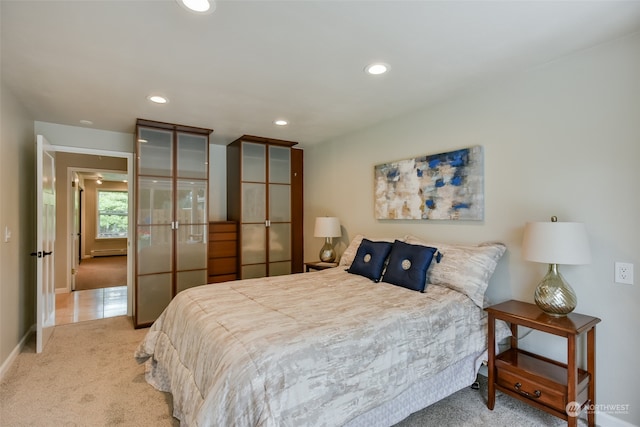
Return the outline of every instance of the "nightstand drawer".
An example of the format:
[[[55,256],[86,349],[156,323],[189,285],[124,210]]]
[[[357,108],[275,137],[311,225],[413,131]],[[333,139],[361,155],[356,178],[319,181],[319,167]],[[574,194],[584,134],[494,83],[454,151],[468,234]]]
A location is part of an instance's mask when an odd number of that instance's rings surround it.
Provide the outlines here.
[[[547,387],[539,382],[529,379],[525,377],[509,371],[503,368],[497,368],[497,384],[502,387],[532,400],[560,411],[565,411],[566,403],[565,392]]]

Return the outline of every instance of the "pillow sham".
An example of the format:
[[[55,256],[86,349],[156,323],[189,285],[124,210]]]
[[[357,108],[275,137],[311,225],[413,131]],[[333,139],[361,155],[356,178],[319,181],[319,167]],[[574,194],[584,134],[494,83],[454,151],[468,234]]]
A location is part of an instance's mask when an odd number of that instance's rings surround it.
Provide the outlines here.
[[[350,273],[357,274],[368,278],[376,282],[379,281],[382,275],[386,260],[391,250],[392,243],[381,241],[374,242],[367,239],[363,238],[352,264],[347,271]]]
[[[430,268],[427,272],[427,283],[444,286],[465,294],[479,307],[483,307],[484,296],[490,279],[494,272],[498,262],[506,250],[506,246],[499,242],[487,242],[476,246],[470,245],[460,245],[440,243],[428,243],[413,236],[408,236],[406,242],[412,244],[421,244],[427,246],[437,247],[439,252],[443,255],[441,261]]]
[[[382,281],[407,288],[415,291],[424,292],[426,285],[426,274],[428,269],[437,250],[436,248],[420,245],[410,244],[396,240],[392,246],[386,269],[382,278]]]
[[[348,267],[352,264],[355,257],[358,249],[361,243],[365,236],[361,234],[357,234],[352,240],[349,245],[342,254],[339,261],[338,266],[344,266]],[[376,238],[370,237],[369,240],[374,241],[381,241],[386,242],[393,243],[397,238]],[[400,239],[397,239],[398,240],[404,241],[404,238]]]

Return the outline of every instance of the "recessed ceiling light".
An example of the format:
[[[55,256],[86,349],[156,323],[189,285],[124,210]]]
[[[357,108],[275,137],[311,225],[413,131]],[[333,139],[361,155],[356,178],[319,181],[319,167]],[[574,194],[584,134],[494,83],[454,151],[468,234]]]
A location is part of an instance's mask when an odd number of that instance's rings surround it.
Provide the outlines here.
[[[215,10],[216,6],[215,2],[212,0],[176,0],[180,6],[191,12],[199,14],[210,14]]]
[[[278,126],[284,126],[288,125],[288,121],[283,119],[279,119],[274,121],[274,124]]]
[[[80,123],[84,125],[89,126],[93,125],[93,122],[92,121],[83,119],[84,120],[80,120]]]
[[[155,103],[162,104],[168,103],[168,99],[165,97],[158,95],[151,95],[147,97],[147,99]]]
[[[378,75],[386,73],[389,69],[389,65],[382,63],[375,63],[369,65],[365,68],[365,72],[372,75]]]

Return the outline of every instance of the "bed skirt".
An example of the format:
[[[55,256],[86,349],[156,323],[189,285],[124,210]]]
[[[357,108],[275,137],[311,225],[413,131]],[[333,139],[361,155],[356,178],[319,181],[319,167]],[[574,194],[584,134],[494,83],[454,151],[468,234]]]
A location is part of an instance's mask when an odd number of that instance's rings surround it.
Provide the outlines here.
[[[487,351],[473,354],[444,369],[437,374],[413,385],[393,399],[364,413],[345,424],[345,427],[384,427],[391,426],[401,421],[413,413],[423,409],[475,382],[478,371],[487,357]]]

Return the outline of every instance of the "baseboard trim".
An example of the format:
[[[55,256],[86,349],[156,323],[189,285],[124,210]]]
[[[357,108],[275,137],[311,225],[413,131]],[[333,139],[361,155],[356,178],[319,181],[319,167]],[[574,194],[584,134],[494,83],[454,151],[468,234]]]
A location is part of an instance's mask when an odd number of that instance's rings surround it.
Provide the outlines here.
[[[597,410],[596,415],[596,421],[598,425],[610,427],[639,427],[635,425],[615,417],[607,413],[604,413]]]
[[[0,367],[0,381],[4,380],[4,377],[13,364],[18,355],[21,352],[32,333],[35,333],[36,327],[34,323],[29,329],[25,335],[22,338],[18,344],[3,363]]]

